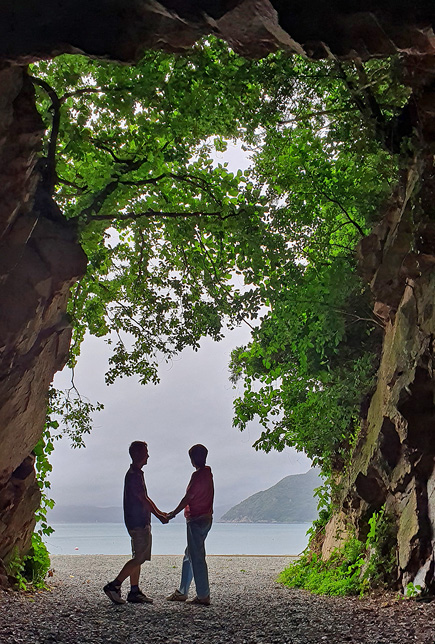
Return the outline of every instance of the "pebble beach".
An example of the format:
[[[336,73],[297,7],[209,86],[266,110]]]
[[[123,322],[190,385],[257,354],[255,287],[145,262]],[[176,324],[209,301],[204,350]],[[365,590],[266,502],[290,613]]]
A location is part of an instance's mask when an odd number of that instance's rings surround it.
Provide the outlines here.
[[[277,575],[292,559],[287,556],[208,556],[212,604],[208,607],[166,601],[165,597],[177,587],[181,571],[182,555],[156,555],[142,568],[141,587],[145,593],[155,599],[153,605],[139,604],[113,605],[102,591],[102,586],[115,576],[126,560],[126,556],[59,555],[52,557],[53,575],[49,580],[50,590],[34,593],[0,592],[0,643],[5,644],[272,644],[341,644],[349,642],[355,644],[435,644],[435,602],[398,601],[395,594],[383,594],[369,598],[338,598],[313,596],[304,591],[289,589],[276,582]],[[129,588],[124,584],[124,595]]]

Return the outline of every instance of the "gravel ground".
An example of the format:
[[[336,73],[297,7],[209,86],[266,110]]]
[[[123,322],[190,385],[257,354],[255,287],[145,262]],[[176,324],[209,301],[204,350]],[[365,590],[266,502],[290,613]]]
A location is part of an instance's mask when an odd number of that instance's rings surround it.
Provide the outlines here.
[[[33,594],[0,593],[0,644],[223,644],[228,643],[245,644],[342,644],[346,643],[361,644],[435,644],[435,602],[397,601],[395,595],[381,595],[370,599],[316,597],[305,592],[285,588],[275,582],[276,576],[289,562],[290,557],[208,556],[211,585],[211,607],[205,607],[165,601],[165,596],[178,585],[182,556],[154,555],[152,561],[142,567],[141,588],[155,599],[153,605],[113,605],[102,592],[102,586],[116,574],[126,560],[124,556],[53,556],[54,574],[50,581],[50,591]]]

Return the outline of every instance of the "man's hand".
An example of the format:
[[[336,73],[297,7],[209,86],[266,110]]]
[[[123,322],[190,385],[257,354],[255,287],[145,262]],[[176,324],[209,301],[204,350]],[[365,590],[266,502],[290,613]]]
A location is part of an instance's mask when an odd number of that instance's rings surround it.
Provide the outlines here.
[[[167,513],[168,520],[171,520],[177,515],[173,512],[175,511],[170,511],[172,512]]]
[[[162,524],[167,524],[169,521],[169,515],[166,513],[161,513],[158,517]]]

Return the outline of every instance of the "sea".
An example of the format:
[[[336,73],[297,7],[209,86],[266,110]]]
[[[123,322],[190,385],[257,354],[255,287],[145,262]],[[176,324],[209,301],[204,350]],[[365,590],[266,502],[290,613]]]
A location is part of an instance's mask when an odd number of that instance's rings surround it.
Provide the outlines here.
[[[215,522],[206,540],[207,555],[298,555],[304,550],[308,542],[307,531],[312,524],[306,524],[220,523]],[[52,525],[55,532],[44,539],[50,554],[73,555],[126,555],[130,553],[130,538],[123,524],[119,523],[61,523]],[[183,554],[186,544],[186,528],[184,523],[172,523],[165,525],[156,522],[152,527],[153,543],[152,548],[153,554]]]

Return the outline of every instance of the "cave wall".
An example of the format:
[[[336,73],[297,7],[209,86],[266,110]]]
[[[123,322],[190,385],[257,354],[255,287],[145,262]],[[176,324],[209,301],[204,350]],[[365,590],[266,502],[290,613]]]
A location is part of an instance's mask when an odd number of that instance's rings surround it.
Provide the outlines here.
[[[0,72],[0,371],[0,560],[7,560],[16,548],[20,552],[26,551],[34,525],[34,513],[39,504],[40,492],[35,479],[32,451],[41,435],[44,424],[47,392],[54,373],[63,366],[68,352],[71,332],[65,314],[69,286],[85,271],[86,259],[76,240],[75,233],[40,188],[35,166],[41,146],[42,122],[35,108],[33,87],[22,67],[5,65]]]
[[[341,491],[337,500],[338,509],[327,527],[322,553],[325,559],[353,531],[363,541],[367,535],[369,517],[384,506],[397,525],[397,585],[404,589],[409,582],[433,592],[435,567],[435,267],[435,180],[433,159],[435,151],[435,59],[430,47],[426,52],[408,52],[402,60],[404,81],[414,90],[410,101],[413,136],[407,167],[402,169],[397,186],[378,225],[359,245],[359,266],[362,276],[370,283],[375,302],[374,312],[385,329],[381,358],[376,387],[349,467],[345,475],[340,476]]]
[[[435,48],[435,4],[426,0],[368,0],[349,3],[342,0],[311,0],[305,3],[288,3],[283,0],[165,0],[160,3],[150,0],[47,0],[43,3],[23,0],[18,3],[1,2],[0,45],[0,421],[0,558],[7,561],[16,546],[21,553],[27,549],[39,496],[33,469],[32,450],[41,435],[45,413],[47,388],[54,374],[65,362],[71,335],[65,313],[69,287],[85,271],[86,259],[77,242],[74,229],[68,225],[40,184],[36,161],[41,152],[42,125],[34,106],[33,90],[23,67],[28,62],[66,52],[127,61],[136,61],[144,49],[153,47],[181,53],[203,35],[213,33],[225,39],[240,54],[257,57],[279,48],[312,56],[371,57],[402,51],[408,80],[418,97],[412,116],[427,155],[411,162],[379,227],[361,244],[362,268],[370,279],[377,303],[376,310],[385,325],[386,334],[378,385],[342,498],[342,508],[329,527],[324,556],[337,540],[337,528],[350,520],[362,531],[366,515],[386,500],[400,518],[398,549],[402,579],[420,577],[432,566],[435,482],[432,437],[433,410],[432,339],[434,333],[433,292],[434,233],[430,214],[433,182],[430,147],[433,137],[435,111],[432,91]],[[418,200],[418,222],[414,218]]]
[[[396,194],[395,206],[370,237],[363,240],[360,250],[362,265],[367,264],[373,269],[374,257],[378,251],[378,266],[372,280],[372,287],[377,300],[375,308],[386,328],[377,385],[349,468],[343,480],[338,512],[327,527],[323,550],[326,559],[353,529],[359,538],[366,540],[369,517],[384,505],[388,513],[395,518],[398,532],[397,542],[398,584],[405,588],[409,582],[433,590],[435,533],[435,383],[434,375],[435,329],[435,221],[427,220],[427,211],[422,212],[419,207],[423,191],[417,180],[422,169],[414,166],[409,170],[401,198]]]

